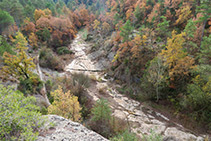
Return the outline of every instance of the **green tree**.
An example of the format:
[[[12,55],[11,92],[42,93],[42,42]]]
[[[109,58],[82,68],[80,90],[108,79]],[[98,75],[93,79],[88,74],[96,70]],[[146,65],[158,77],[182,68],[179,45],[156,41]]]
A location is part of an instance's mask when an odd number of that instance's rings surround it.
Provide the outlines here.
[[[106,100],[100,99],[102,100],[98,100],[96,104],[92,110],[93,117],[92,118],[93,121],[97,121],[106,122],[106,121],[108,122],[111,118],[111,110],[109,106],[108,107],[108,102]]]
[[[4,53],[7,52],[11,54],[14,54],[13,47],[9,44],[5,38],[0,35],[0,56],[3,56]]]
[[[135,23],[140,23],[144,15],[143,14],[141,10],[140,6],[137,6],[134,12],[135,18],[136,16],[137,22]]]
[[[199,59],[200,63],[207,64],[211,65],[211,55],[210,57],[211,51],[211,36],[210,34],[207,38],[206,35],[203,39],[200,52],[199,55]]]
[[[190,19],[185,27],[184,32],[185,32],[187,36],[186,35],[187,40],[185,42],[185,46],[188,52],[190,53],[194,53],[194,52],[197,48],[197,44],[193,41],[194,37],[194,33],[195,34],[197,29],[196,24],[192,19]]]
[[[119,30],[121,30],[120,36],[124,37],[123,38],[123,42],[130,41],[130,35],[131,35],[134,28],[131,23],[130,20],[127,20],[123,27]]]
[[[203,22],[203,26],[201,38],[200,47],[201,49],[201,43],[203,39],[205,27],[208,19],[211,17],[211,4],[210,0],[200,0],[200,4],[201,5],[197,6],[197,13],[201,13],[204,15],[201,17],[200,18],[197,22]]]
[[[2,85],[0,85],[0,140],[35,140],[38,135],[38,129],[42,126],[44,122],[43,117],[41,117],[41,113],[37,112],[40,109],[35,105],[36,101],[37,100],[33,97],[26,97],[21,93],[17,91],[14,91],[13,88],[9,87],[5,87]]]
[[[163,37],[166,42],[167,37],[171,36],[170,35],[168,27],[169,29],[169,22],[171,21],[167,21],[165,16],[161,16],[162,22],[160,22],[157,26],[156,30],[158,33],[160,37],[161,35],[162,39]]]
[[[164,86],[161,84],[165,82],[165,78],[164,74],[165,68],[163,64],[162,59],[159,57],[157,57],[155,58],[154,59],[150,61],[150,64],[148,68],[147,67],[147,72],[146,77],[149,82],[153,85],[156,93],[157,101],[159,100],[160,96],[159,92],[162,87]]]
[[[14,20],[12,16],[7,12],[0,9],[0,35],[6,28],[7,30],[7,26],[8,27],[14,23]]]

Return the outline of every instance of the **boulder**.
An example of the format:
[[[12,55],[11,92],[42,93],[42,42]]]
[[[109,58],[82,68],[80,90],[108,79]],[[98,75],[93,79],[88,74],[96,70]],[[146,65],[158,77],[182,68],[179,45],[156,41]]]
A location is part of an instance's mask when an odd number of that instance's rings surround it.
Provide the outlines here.
[[[46,125],[41,131],[40,135],[39,135],[37,140],[40,141],[53,141],[51,140],[60,141],[108,141],[107,139],[96,133],[95,132],[88,129],[79,123],[75,122],[72,121],[56,115],[47,115],[48,123],[47,121]],[[46,129],[44,128],[49,127]]]

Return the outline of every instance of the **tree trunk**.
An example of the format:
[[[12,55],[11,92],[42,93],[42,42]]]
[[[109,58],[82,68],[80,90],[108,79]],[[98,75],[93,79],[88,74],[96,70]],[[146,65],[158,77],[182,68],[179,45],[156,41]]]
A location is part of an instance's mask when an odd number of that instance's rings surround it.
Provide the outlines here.
[[[201,50],[201,44],[203,40],[204,33],[205,27],[207,21],[206,19],[203,23],[202,35],[201,36],[200,45],[199,50]]]

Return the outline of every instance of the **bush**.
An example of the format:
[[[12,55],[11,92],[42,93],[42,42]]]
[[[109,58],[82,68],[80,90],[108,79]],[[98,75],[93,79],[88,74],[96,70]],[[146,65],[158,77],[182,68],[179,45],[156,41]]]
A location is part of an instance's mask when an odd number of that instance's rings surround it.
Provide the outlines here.
[[[9,44],[7,42],[5,38],[3,38],[0,34],[0,56],[3,56],[4,52],[10,53],[11,54],[15,54],[13,50],[13,47]]]
[[[57,47],[57,52],[59,55],[72,54],[74,52],[70,51],[67,47],[59,47],[58,49]]]
[[[163,141],[163,139],[162,135],[158,134],[157,134],[152,130],[151,130],[149,135],[143,135],[143,141]]]
[[[64,65],[62,60],[57,56],[54,54],[52,50],[47,48],[43,48],[40,52],[39,59],[41,68],[42,67],[47,68],[59,71],[62,71],[64,69]]]
[[[41,88],[42,90],[43,84],[43,83],[37,75],[33,75],[33,76],[27,79],[20,79],[20,83],[18,87],[18,91],[19,89],[23,94],[27,95],[28,94],[33,94],[40,93]]]
[[[82,86],[86,88],[88,88],[90,85],[91,80],[89,76],[82,73],[74,73],[73,75],[72,73],[72,78],[74,83],[76,83],[76,82],[80,84]]]
[[[108,107],[108,102],[106,100],[100,99],[102,100],[98,100],[95,106],[92,110],[92,112],[93,116],[91,120],[93,121],[108,122],[111,118],[111,110],[109,106]]]
[[[113,136],[123,132],[127,128],[127,124],[124,120],[118,119],[114,117],[111,116],[111,109],[109,106],[107,101],[102,99],[100,100],[98,100],[94,107],[92,109],[92,116],[91,120],[89,124],[90,128],[100,134],[107,138],[113,137]]]
[[[193,79],[193,83],[188,85],[188,89],[187,90],[188,94],[185,98],[182,104],[187,110],[188,108],[194,118],[199,121],[204,123],[208,123],[207,125],[211,130],[211,118],[210,120],[211,115],[210,110],[211,112],[211,104],[210,106],[211,100],[211,78],[209,75],[208,80],[204,80],[200,75],[198,75]]]
[[[115,137],[110,140],[112,141],[138,141],[138,140],[135,134],[130,132],[127,130],[125,131],[121,134],[120,134]]]
[[[49,41],[51,34],[49,30],[50,29],[45,28],[42,30],[40,30],[36,32],[36,36],[37,35],[39,40],[44,41]]]
[[[24,97],[22,93],[15,91],[10,87],[5,87],[2,85],[0,85],[0,140],[35,140],[38,135],[38,129],[44,124],[44,120],[41,117],[41,113],[37,112],[40,109],[35,105],[36,99],[33,97]]]
[[[64,77],[58,77],[52,80],[48,80],[46,83],[46,88],[48,93],[48,97],[51,103],[55,100],[54,99],[50,94],[50,92],[55,90],[58,89],[59,84],[61,86],[62,86],[63,91],[66,92],[69,90],[71,90],[71,93],[79,98],[78,99],[78,100],[82,108],[80,112],[83,119],[87,119],[90,115],[92,106],[93,106],[93,102],[92,99],[89,98],[85,92],[84,87],[79,83],[75,80],[74,82],[72,78],[73,77],[66,76],[62,76]]]

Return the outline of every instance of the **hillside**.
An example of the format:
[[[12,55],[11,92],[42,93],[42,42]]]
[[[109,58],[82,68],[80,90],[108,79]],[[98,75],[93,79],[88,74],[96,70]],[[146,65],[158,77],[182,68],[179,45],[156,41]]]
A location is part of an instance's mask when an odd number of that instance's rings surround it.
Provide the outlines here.
[[[211,132],[211,88],[211,64],[210,60],[211,40],[211,2],[207,0],[74,0],[0,0],[0,76],[1,82],[0,89],[0,116],[0,140],[36,140],[41,134],[42,128],[45,124],[41,119],[46,115],[57,115],[82,124],[110,140],[147,140],[209,140]],[[39,137],[38,140],[46,140]],[[29,102],[29,106],[25,102]]]

